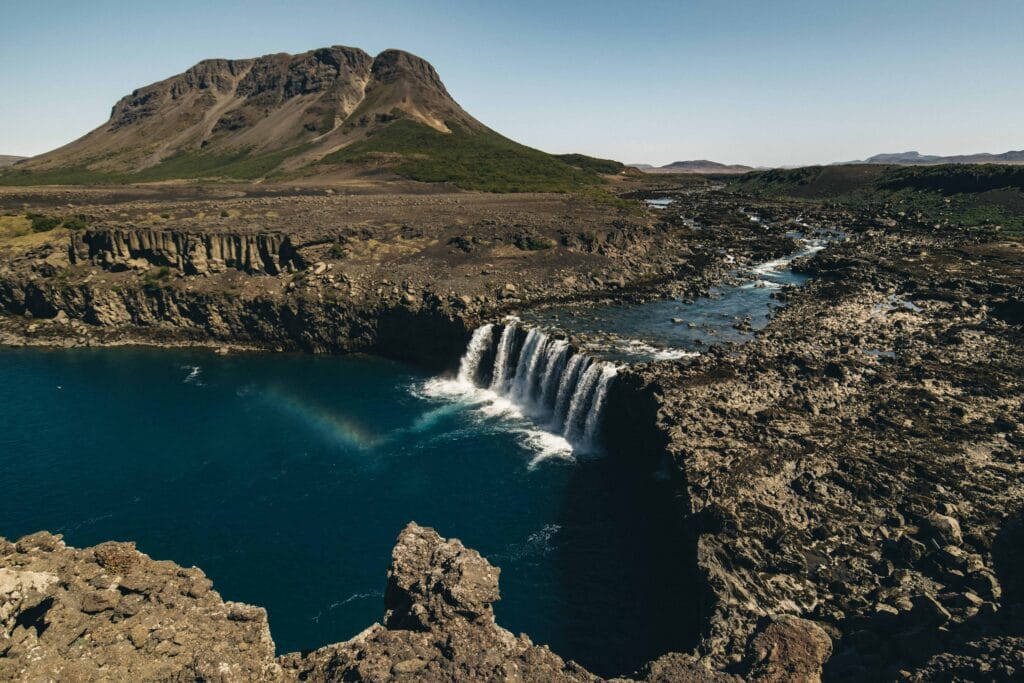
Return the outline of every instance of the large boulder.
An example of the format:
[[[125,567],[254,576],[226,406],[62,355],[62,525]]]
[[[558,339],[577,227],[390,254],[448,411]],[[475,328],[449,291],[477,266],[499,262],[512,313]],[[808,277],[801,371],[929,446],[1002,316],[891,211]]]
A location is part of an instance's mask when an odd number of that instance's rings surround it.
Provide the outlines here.
[[[67,547],[60,537],[43,532],[22,538],[15,545],[0,538],[0,680],[186,680],[253,681],[280,680],[282,671],[276,660],[264,609],[223,601],[201,570],[153,560],[128,543],[107,543],[85,551]]]

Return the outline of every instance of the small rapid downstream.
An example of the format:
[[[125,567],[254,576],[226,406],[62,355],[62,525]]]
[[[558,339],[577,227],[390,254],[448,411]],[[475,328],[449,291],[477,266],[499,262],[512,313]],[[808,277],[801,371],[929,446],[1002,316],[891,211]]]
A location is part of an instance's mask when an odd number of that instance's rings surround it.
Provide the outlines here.
[[[726,283],[712,288],[708,295],[687,301],[671,299],[646,302],[575,307],[558,306],[528,311],[522,314],[523,323],[571,337],[586,353],[609,362],[636,363],[694,357],[712,345],[733,342],[743,342],[769,322],[774,311],[784,303],[779,293],[787,287],[803,285],[808,278],[792,270],[793,261],[816,253],[827,247],[830,237],[800,238],[800,247],[789,255],[751,266],[736,268]]]
[[[527,443],[536,453],[530,467],[551,456],[568,459],[601,453],[603,414],[611,384],[623,364],[694,358],[711,345],[744,341],[768,323],[774,310],[783,304],[777,294],[787,286],[801,286],[808,278],[793,271],[792,262],[823,250],[833,236],[808,238],[792,233],[801,246],[789,255],[751,266],[736,268],[727,283],[713,288],[709,295],[689,301],[672,300],[579,307],[552,307],[534,310],[477,328],[470,339],[455,378],[436,378],[423,383],[423,395],[474,408],[482,414],[529,422],[534,427],[526,429]]]

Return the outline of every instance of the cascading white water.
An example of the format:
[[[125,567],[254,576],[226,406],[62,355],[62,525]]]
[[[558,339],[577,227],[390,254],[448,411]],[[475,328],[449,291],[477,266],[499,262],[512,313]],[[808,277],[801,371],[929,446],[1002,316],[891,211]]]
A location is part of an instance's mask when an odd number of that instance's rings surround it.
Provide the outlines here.
[[[564,339],[557,339],[536,328],[525,329],[519,326],[517,319],[510,318],[503,324],[501,334],[496,338],[496,325],[485,325],[474,332],[461,361],[457,381],[461,385],[476,385],[485,380],[488,368],[480,366],[492,351],[494,360],[490,372],[489,390],[515,406],[520,413],[530,416],[543,424],[548,431],[563,438],[578,451],[592,451],[598,448],[602,412],[616,369],[613,364],[595,360],[577,351]]]
[[[581,354],[576,353],[570,358],[566,367],[560,378],[552,419],[553,424],[563,424],[569,409],[569,405],[575,388],[580,376],[585,370],[591,359]]]
[[[469,384],[475,384],[481,360],[483,355],[490,347],[493,339],[494,324],[486,324],[475,330],[465,353],[461,359],[457,379],[460,383]]]
[[[512,353],[512,349],[515,339],[515,334],[516,328],[514,324],[509,324],[504,327],[499,343],[493,369],[493,374],[490,388],[499,393],[504,393],[506,386],[506,380],[508,373],[508,367]]]
[[[542,405],[553,407],[560,378],[566,367],[566,363],[571,352],[568,342],[564,340],[553,340],[548,359],[541,382],[540,401]]]
[[[610,385],[616,374],[616,366],[605,363],[598,379],[591,406],[584,425],[584,433],[587,439],[594,439],[600,426],[598,422],[602,413]],[[596,444],[588,443],[587,447],[591,449],[595,448]]]
[[[602,373],[602,369],[598,363],[592,363],[587,368],[574,389],[563,427],[563,434],[571,443],[579,440],[582,429],[582,423],[585,419],[585,412],[590,405],[597,382]]]

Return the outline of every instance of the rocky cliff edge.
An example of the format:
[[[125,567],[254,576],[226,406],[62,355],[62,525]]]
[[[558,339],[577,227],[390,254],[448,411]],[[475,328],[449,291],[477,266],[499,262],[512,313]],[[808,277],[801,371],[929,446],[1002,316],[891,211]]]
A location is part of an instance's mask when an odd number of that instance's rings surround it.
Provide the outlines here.
[[[433,530],[411,523],[400,533],[388,572],[384,618],[350,640],[310,652],[275,656],[265,609],[223,600],[201,570],[149,558],[130,543],[111,542],[84,549],[67,547],[60,536],[42,532],[11,542],[0,538],[0,680],[340,681],[600,681],[598,677],[522,635],[516,636],[496,624],[492,606],[499,598],[499,569],[457,540],[445,540]],[[769,624],[753,639],[746,673],[754,680],[817,680],[832,647],[827,634],[811,622],[790,617]],[[648,681],[737,681],[736,676],[710,671],[685,654],[670,654],[648,665],[641,675]]]

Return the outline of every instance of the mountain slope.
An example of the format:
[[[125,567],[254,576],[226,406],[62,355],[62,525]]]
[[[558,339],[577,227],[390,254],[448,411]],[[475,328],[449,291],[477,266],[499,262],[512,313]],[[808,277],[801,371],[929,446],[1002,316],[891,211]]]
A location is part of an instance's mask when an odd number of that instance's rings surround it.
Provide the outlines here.
[[[25,158],[25,157],[9,155],[0,155],[0,167],[8,166],[13,164]]]
[[[450,95],[435,70],[426,60],[398,50],[388,50],[374,57],[357,48],[334,46],[297,55],[277,54],[243,60],[207,59],[181,74],[137,90],[114,104],[109,121],[72,143],[26,161],[0,175],[0,184],[139,182],[184,178],[258,179],[273,175],[302,175],[328,173],[332,166],[388,168],[413,179],[453,182],[474,189],[506,190],[510,188],[566,190],[598,182],[597,174],[503,138],[469,115]],[[430,173],[422,169],[433,158]]]
[[[916,151],[878,154],[872,156],[863,161],[841,162],[851,164],[879,164],[914,165],[969,164],[1024,164],[1024,150],[1020,151],[1010,151],[1000,154],[980,153],[976,154],[947,156],[929,155],[923,155]]]
[[[753,167],[742,165],[729,165],[707,160],[688,160],[686,161],[678,161],[659,167],[655,167],[648,164],[632,164],[633,167],[647,173],[664,173],[723,174],[737,174],[744,173],[754,170]]]

